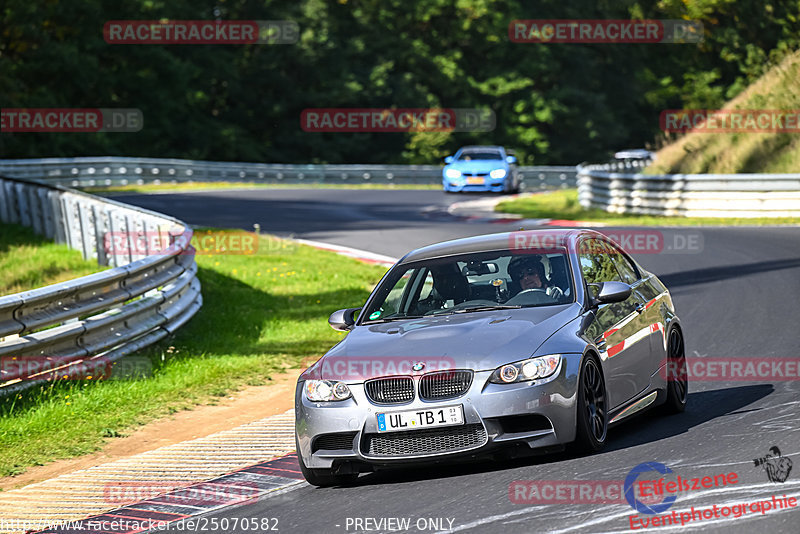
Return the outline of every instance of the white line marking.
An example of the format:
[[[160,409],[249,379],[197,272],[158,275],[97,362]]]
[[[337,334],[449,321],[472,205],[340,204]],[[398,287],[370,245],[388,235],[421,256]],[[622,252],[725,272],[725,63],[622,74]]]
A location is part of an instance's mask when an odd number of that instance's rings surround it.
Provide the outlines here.
[[[375,263],[384,264],[390,266],[395,264],[399,259],[387,256],[363,250],[330,243],[307,240],[294,238],[293,241],[320,249],[332,251],[349,257]]]

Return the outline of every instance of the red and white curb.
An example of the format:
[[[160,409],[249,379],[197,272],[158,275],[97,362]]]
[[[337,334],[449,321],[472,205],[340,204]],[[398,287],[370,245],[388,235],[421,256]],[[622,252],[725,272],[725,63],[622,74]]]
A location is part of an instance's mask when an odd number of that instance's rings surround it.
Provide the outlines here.
[[[81,520],[62,523],[55,527],[36,531],[40,534],[70,534],[77,531],[120,534],[130,534],[186,528],[193,531],[192,518],[232,506],[241,505],[303,483],[304,479],[300,471],[296,453],[291,453],[281,457],[244,468],[214,479],[176,489],[157,496]],[[249,524],[244,530],[275,530],[276,524]]]
[[[204,437],[167,446],[86,469],[63,475],[18,489],[0,492],[0,532],[15,532],[36,531],[58,525],[58,532],[77,531],[68,527],[76,521],[107,514],[109,510],[126,509],[126,517],[135,518],[147,512],[184,515],[207,512],[211,506],[227,506],[245,499],[257,498],[264,493],[300,482],[295,467],[269,463],[274,459],[284,457],[295,449],[294,430],[294,410],[288,411]],[[279,476],[289,480],[259,477],[252,474]],[[139,509],[142,502],[146,503],[144,512]],[[105,531],[85,528],[82,531]],[[268,474],[262,467],[269,464]]]

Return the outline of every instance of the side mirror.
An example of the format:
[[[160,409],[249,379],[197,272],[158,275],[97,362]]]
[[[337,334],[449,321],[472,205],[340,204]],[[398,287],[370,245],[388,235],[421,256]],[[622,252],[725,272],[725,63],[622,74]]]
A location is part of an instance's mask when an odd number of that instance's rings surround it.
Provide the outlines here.
[[[362,308],[349,308],[335,311],[330,316],[328,320],[329,324],[334,330],[343,331],[348,331],[352,329],[355,324],[355,313],[359,311]]]
[[[593,298],[593,304],[595,305],[621,302],[625,300],[631,295],[632,289],[630,285],[621,282],[613,281],[610,281],[599,284],[590,284],[594,286],[599,286],[599,291],[596,297]]]
[[[506,158],[506,162],[509,164],[516,164],[517,162],[517,158],[514,156],[507,156]]]
[[[451,164],[454,160],[453,156],[448,156],[444,158],[445,165],[446,164]]]

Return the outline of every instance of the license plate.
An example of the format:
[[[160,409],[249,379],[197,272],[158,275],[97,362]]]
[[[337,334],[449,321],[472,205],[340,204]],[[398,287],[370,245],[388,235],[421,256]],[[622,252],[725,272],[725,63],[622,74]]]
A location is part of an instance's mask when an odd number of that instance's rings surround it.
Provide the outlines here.
[[[402,431],[445,426],[460,425],[464,424],[463,405],[457,405],[431,409],[421,409],[398,412],[380,413],[377,414],[378,431],[383,432]]]
[[[484,178],[482,177],[468,177],[466,181],[467,184],[475,185],[480,184],[484,184]]]

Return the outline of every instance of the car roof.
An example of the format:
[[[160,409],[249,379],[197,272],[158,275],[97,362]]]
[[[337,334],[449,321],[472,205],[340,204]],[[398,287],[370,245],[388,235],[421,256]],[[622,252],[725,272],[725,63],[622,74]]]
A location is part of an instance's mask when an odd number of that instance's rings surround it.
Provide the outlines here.
[[[442,242],[419,248],[408,253],[398,262],[403,264],[418,261],[454,255],[513,249],[513,245],[520,236],[524,236],[526,242],[530,242],[535,239],[543,243],[542,238],[546,236],[550,239],[563,239],[565,244],[574,242],[579,236],[584,235],[601,236],[597,232],[585,229],[545,229],[541,230],[524,230],[520,231],[481,235]]]

